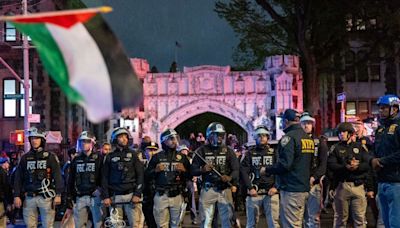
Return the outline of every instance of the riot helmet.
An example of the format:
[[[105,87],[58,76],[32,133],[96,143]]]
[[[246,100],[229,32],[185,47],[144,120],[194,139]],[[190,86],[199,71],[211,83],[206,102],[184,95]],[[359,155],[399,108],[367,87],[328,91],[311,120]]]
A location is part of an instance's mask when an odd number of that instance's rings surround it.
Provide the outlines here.
[[[119,145],[118,142],[118,136],[124,134],[126,135],[128,140],[129,140],[130,134],[128,130],[126,128],[122,127],[116,127],[112,132],[111,136],[111,140],[110,140],[112,145]],[[128,141],[127,140],[126,145],[121,145],[119,146],[126,147],[128,146]]]
[[[211,146],[216,147],[225,144],[226,140],[226,132],[224,127],[221,123],[217,122],[212,122],[207,128],[206,133],[206,137]]]

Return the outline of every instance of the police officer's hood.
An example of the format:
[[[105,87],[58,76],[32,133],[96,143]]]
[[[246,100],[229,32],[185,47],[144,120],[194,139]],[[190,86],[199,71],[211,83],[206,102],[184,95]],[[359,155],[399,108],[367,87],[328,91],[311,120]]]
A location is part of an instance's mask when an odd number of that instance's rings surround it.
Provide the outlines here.
[[[301,123],[295,123],[291,125],[283,130],[285,134],[286,133],[287,133],[293,130],[299,129],[300,128],[302,129],[301,125],[299,124]]]

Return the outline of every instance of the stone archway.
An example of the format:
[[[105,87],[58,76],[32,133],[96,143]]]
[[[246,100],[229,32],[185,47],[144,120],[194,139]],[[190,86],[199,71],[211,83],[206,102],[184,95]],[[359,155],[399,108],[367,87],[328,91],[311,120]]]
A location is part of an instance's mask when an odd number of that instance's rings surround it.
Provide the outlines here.
[[[242,112],[238,110],[223,102],[219,101],[206,99],[195,101],[183,106],[171,113],[165,118],[160,120],[160,129],[161,131],[167,128],[176,128],[176,127],[192,117],[208,112],[218,114],[225,117],[230,120],[238,124],[243,130],[247,132],[248,141],[252,141],[251,134],[253,128],[252,121]]]

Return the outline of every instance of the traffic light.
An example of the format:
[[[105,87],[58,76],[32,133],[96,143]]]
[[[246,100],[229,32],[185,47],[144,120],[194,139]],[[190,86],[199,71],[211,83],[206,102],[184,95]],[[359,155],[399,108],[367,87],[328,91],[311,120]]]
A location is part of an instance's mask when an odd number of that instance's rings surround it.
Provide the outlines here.
[[[18,145],[24,145],[24,130],[15,130],[14,132],[10,132],[10,138],[9,140],[11,144]]]

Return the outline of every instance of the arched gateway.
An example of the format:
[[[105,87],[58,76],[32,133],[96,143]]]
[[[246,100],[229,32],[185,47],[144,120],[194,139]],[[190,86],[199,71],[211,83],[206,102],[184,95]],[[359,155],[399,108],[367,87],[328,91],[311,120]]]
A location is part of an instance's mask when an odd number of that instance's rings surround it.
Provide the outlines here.
[[[146,61],[138,59],[133,60],[135,70],[143,81],[144,93],[144,111],[139,117],[139,131],[144,135],[148,135],[159,141],[159,134],[166,128],[175,128],[180,124],[192,117],[207,112],[216,113],[233,121],[239,125],[247,132],[248,140],[252,142],[251,133],[255,126],[262,123],[275,130],[275,117],[286,108],[294,108],[302,112],[303,106],[302,77],[299,65],[299,58],[295,56],[283,55],[285,56],[274,56],[266,58],[264,70],[256,71],[231,71],[230,67],[210,66],[184,67],[183,72],[171,73],[148,73],[148,65]]]

